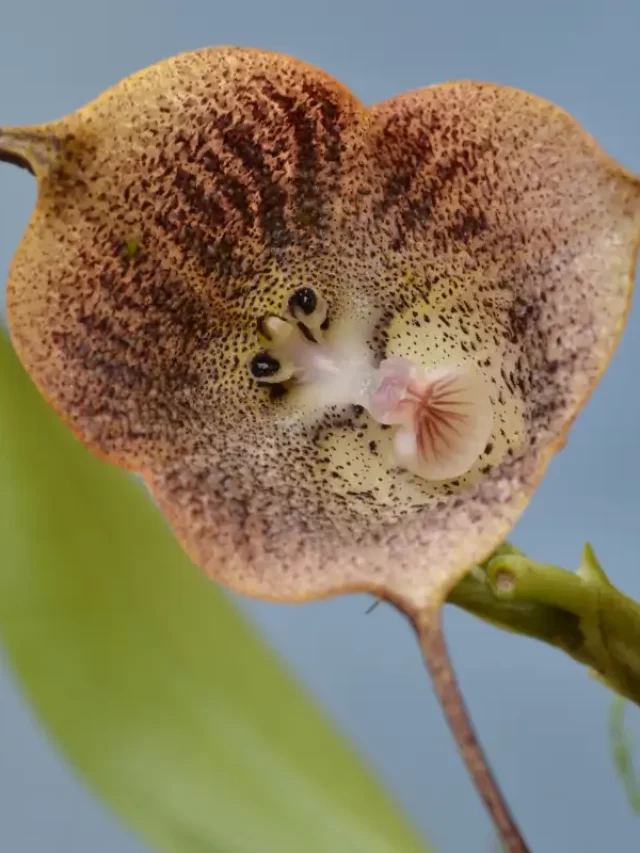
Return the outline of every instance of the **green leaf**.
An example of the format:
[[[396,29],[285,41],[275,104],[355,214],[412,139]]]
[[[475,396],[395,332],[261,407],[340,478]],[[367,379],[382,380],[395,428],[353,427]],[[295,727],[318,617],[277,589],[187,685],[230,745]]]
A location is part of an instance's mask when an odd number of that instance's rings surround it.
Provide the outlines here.
[[[365,767],[273,657],[221,590],[206,580],[184,556],[139,482],[92,457],[55,417],[22,371],[4,333],[0,331],[0,637],[24,690],[41,722],[82,776],[115,811],[160,850],[184,853],[321,853],[398,853],[427,849]]]

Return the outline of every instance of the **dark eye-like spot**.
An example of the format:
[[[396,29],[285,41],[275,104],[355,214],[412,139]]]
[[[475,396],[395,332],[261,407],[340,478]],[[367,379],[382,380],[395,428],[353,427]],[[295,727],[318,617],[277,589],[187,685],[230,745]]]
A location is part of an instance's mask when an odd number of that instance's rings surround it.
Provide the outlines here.
[[[312,288],[304,287],[297,290],[289,299],[289,309],[294,316],[299,312],[309,317],[316,309],[318,303],[316,294]]]
[[[253,376],[257,379],[261,379],[273,376],[280,370],[280,363],[272,356],[268,353],[262,351],[253,357],[250,364],[250,370]]]

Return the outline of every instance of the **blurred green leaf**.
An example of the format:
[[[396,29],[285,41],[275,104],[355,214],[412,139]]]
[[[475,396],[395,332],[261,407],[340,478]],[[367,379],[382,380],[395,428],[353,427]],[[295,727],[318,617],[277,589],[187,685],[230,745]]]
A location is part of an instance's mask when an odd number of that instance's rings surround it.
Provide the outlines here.
[[[0,636],[24,690],[41,722],[84,778],[111,807],[159,849],[184,853],[317,853],[397,853],[426,849],[364,766],[282,668],[220,590],[203,578],[184,556],[147,495],[134,479],[90,456],[50,411],[20,367],[4,333],[0,328]]]

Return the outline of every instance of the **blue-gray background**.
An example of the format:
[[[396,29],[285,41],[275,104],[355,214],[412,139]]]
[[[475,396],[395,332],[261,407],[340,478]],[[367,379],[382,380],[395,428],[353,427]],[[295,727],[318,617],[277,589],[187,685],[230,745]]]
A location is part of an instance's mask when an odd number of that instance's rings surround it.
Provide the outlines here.
[[[251,45],[291,53],[331,71],[367,102],[437,81],[469,77],[514,85],[547,97],[574,113],[612,155],[640,172],[639,62],[640,6],[636,0],[414,0],[323,0],[232,0],[224,3],[202,0],[3,0],[0,15],[0,122],[37,123],[75,109],[134,70],[182,50],[218,43]],[[483,740],[536,853],[597,853],[640,849],[640,818],[633,817],[612,769],[606,738],[606,716],[611,696],[576,665],[553,650],[499,633],[458,612],[448,612],[446,622],[456,664]],[[411,815],[443,853],[494,853],[491,829],[452,744],[404,623],[385,607],[364,618],[366,598],[356,597],[294,608],[241,602],[300,676],[361,749]],[[584,538],[589,537],[617,585],[640,599],[639,395],[640,309],[635,310],[615,361],[514,533],[514,540],[533,555],[570,567],[577,561]],[[42,735],[0,660],[0,848],[8,853],[143,853],[144,845],[121,828],[77,781]],[[2,279],[34,202],[34,187],[28,175],[6,167],[0,173],[0,275]]]

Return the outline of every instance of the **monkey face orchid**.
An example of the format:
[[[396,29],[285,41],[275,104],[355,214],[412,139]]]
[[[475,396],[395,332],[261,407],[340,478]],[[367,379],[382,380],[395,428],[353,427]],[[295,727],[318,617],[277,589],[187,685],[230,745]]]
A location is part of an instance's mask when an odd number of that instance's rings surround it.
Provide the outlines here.
[[[8,288],[9,324],[20,359],[52,406],[93,453],[143,476],[186,550],[206,573],[243,594],[281,600],[300,600],[348,590],[366,590],[417,606],[441,601],[459,577],[507,535],[610,359],[627,316],[640,226],[640,183],[605,155],[571,117],[556,107],[521,91],[468,81],[439,85],[393,98],[368,109],[329,75],[295,60],[254,50],[223,48],[181,55],[136,74],[72,115],[40,127],[0,130],[2,157],[29,167],[40,183],[37,207],[12,264]]]

